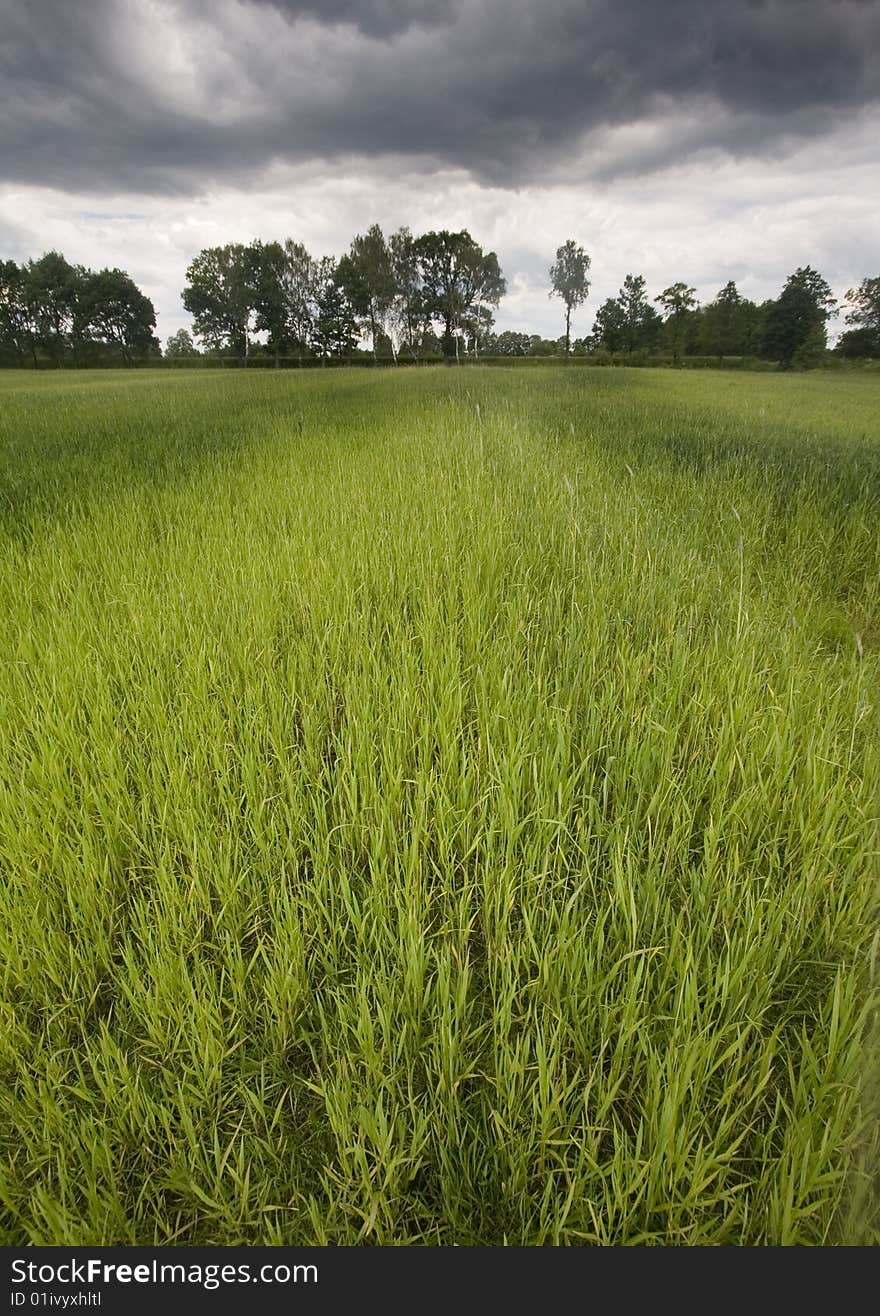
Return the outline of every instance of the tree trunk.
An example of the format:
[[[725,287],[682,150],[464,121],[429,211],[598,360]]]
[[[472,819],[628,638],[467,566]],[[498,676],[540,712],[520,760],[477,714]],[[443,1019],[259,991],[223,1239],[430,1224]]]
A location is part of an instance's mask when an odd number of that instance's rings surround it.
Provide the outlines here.
[[[565,344],[566,358],[570,353],[570,325],[571,307],[567,302],[566,307],[566,323]]]
[[[444,332],[442,344],[442,350],[445,359],[450,360],[453,354],[453,344],[452,319],[450,315],[446,315],[445,318]]]

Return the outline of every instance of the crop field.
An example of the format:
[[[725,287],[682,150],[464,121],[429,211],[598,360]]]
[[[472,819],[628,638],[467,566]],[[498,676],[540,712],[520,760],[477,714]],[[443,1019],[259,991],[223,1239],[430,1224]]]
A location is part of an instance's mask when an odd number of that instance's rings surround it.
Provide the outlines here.
[[[0,373],[0,1234],[6,1243],[753,1244],[878,1242],[878,801],[880,797],[880,377],[543,368],[527,369]]]

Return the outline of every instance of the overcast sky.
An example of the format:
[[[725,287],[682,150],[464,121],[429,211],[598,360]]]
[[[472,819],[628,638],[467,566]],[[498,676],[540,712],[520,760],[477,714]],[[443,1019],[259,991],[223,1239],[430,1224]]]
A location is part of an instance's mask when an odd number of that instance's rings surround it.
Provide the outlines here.
[[[880,0],[0,0],[0,258],[25,259],[55,247],[75,263],[126,268],[157,305],[162,340],[188,320],[179,300],[188,261],[204,245],[292,236],[318,255],[339,253],[374,220],[386,229],[468,228],[483,246],[497,251],[510,288],[497,316],[498,326],[559,335],[562,307],[547,298],[547,270],[558,244],[573,236],[592,255],[592,296],[574,321],[575,334],[588,333],[597,307],[631,271],[645,273],[652,294],[682,278],[708,300],[731,277],[754,299],[775,295],[788,273],[807,262],[819,269],[839,295],[880,266]]]

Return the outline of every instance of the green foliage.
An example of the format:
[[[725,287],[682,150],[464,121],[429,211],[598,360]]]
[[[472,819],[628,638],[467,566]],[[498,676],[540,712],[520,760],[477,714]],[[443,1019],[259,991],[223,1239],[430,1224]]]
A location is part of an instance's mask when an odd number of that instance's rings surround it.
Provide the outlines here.
[[[495,252],[485,253],[466,230],[454,232],[445,231],[425,233],[414,242],[414,249],[420,273],[422,309],[427,324],[438,322],[443,325],[442,349],[446,357],[458,354],[458,342],[463,331],[473,331],[475,315],[481,307],[496,306],[507,288]]]
[[[322,313],[319,301],[324,292],[327,267],[314,261],[304,246],[289,239],[284,243],[255,241],[246,246],[239,244],[203,249],[189,266],[183,298],[184,307],[193,315],[195,329],[209,351],[243,358],[247,364],[252,352],[267,349],[277,366],[283,353],[294,351],[301,357],[326,330],[327,309],[323,328],[317,329],[317,320]],[[329,267],[335,272],[335,262],[329,259]]]
[[[288,238],[284,244],[284,264],[281,279],[286,322],[285,337],[291,347],[295,348],[300,359],[309,348],[314,320],[318,277],[318,266],[303,244],[295,242]]]
[[[880,347],[877,334],[869,328],[859,328],[845,331],[840,337],[834,350],[845,358],[856,359],[872,359],[880,356]]]
[[[493,336],[485,346],[485,352],[502,356],[522,357],[529,353],[531,340],[528,334],[509,330]]]
[[[291,309],[288,294],[289,260],[287,249],[279,242],[263,243],[255,240],[250,247],[252,303],[256,331],[266,334],[268,348],[277,362],[282,352],[287,351],[295,340],[292,328]]]
[[[76,317],[77,336],[81,339],[95,337],[104,342],[118,345],[123,363],[130,364],[133,355],[145,354],[158,345],[155,337],[156,317],[152,302],[141,292],[126,273],[118,269],[105,269],[96,273],[86,272],[80,279]]]
[[[200,355],[187,328],[181,328],[167,339],[164,354],[166,359],[194,358]]]
[[[646,295],[646,282],[643,276],[627,274],[618,299],[622,314],[621,325],[624,349],[628,354],[649,349],[656,343],[660,325],[660,317],[651,305]]]
[[[30,310],[33,336],[36,344],[58,365],[66,354],[72,340],[83,271],[70,265],[60,253],[53,251],[29,262],[26,268],[27,297]]]
[[[435,322],[443,322],[445,352],[457,354],[462,340],[481,351],[493,325],[491,309],[506,289],[495,254],[483,252],[467,232],[426,234],[417,240],[404,228],[386,240],[378,224],[353,240],[350,250],[339,262],[328,256],[318,263],[296,242],[236,244],[202,250],[190,265],[182,301],[193,317],[196,331],[211,352],[249,358],[255,343],[259,353],[263,334],[277,365],[285,352],[315,353],[321,361],[348,357],[356,347],[358,330],[368,333],[375,358],[380,338],[389,341],[395,361],[402,346],[419,356]]]
[[[826,323],[835,312],[836,305],[828,283],[814,270],[808,266],[797,269],[788,279],[778,299],[767,307],[764,317],[764,354],[786,368],[796,365],[811,365],[820,357],[826,346]]]
[[[28,357],[36,368],[45,359],[58,366],[72,362],[82,365],[107,357],[127,364],[160,352],[154,333],[156,321],[154,306],[122,269],[106,269],[96,272],[70,264],[60,253],[50,252],[19,267],[14,261],[0,262],[0,353],[8,352],[11,364],[23,364]]]
[[[680,364],[687,334],[697,306],[696,290],[680,280],[663,290],[655,299],[662,307],[666,322],[668,342],[671,347],[675,364]]]
[[[249,348],[256,306],[254,250],[239,243],[203,249],[187,267],[183,303],[185,308],[193,317],[195,331],[210,351],[227,351],[246,356]]]
[[[865,278],[857,289],[850,289],[845,296],[849,309],[845,322],[853,328],[842,336],[844,355],[880,357],[880,276],[872,278]]]
[[[589,293],[590,283],[588,276],[591,261],[589,256],[573,239],[569,239],[557,249],[555,260],[549,271],[551,286],[550,296],[559,296],[565,305],[565,355],[570,353],[570,328],[572,312],[585,302]]]
[[[340,260],[337,269],[337,279],[356,315],[361,317],[369,334],[374,356],[377,350],[377,338],[385,329],[398,290],[392,253],[379,225],[373,224],[364,235],[358,235],[353,239],[349,253]]]
[[[644,276],[627,274],[617,299],[606,299],[599,309],[594,325],[593,334],[596,346],[612,353],[625,352],[630,358],[633,353],[647,351],[656,345],[660,327],[660,317],[648,301]]]
[[[558,349],[558,344],[556,340],[543,339],[540,335],[534,334],[529,336],[529,343],[528,354],[531,356],[556,356]]]
[[[0,348],[6,349],[14,362],[20,363],[35,346],[32,315],[26,270],[11,260],[0,262]]]
[[[338,267],[333,258],[326,258],[317,266],[315,288],[315,316],[312,334],[312,346],[317,356],[326,361],[331,358],[344,359],[354,350],[357,339],[357,328],[354,311],[341,285]]]
[[[872,1241],[870,1114],[877,1053],[865,1029],[876,1007],[880,461],[875,433],[880,377],[562,369],[537,361],[505,371],[155,372],[0,376],[0,1011],[0,1232],[6,1244],[815,1244]]]
[[[625,341],[624,324],[624,313],[619,299],[609,298],[602,303],[597,312],[593,330],[593,335],[598,344],[607,351],[613,353],[623,349]]]
[[[805,369],[814,368],[822,363],[827,347],[827,337],[823,326],[815,323],[798,345],[792,356],[790,364],[796,368]]]
[[[734,282],[730,281],[719,292],[714,301],[705,306],[700,313],[697,338],[700,350],[708,355],[715,356],[720,359],[731,356],[744,356],[759,346],[758,309],[753,302],[741,296]]]

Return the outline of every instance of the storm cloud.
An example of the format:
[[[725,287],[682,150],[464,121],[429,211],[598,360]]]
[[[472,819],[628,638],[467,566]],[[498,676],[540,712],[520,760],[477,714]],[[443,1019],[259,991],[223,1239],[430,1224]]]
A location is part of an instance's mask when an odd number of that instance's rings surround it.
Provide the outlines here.
[[[452,23],[460,7],[454,0],[361,0],[251,0],[255,5],[267,5],[294,19],[308,17],[329,25],[346,23],[354,25],[363,33],[378,37],[389,37],[416,25],[434,27]]]
[[[840,128],[880,101],[880,6],[868,0],[630,0],[481,0],[85,0],[8,0],[0,38],[0,180],[86,192],[194,195],[215,186],[252,182],[275,169],[314,161],[399,160],[405,168],[466,170],[477,181],[510,187],[641,174],[702,153],[765,158]]]
[[[163,338],[188,321],[180,298],[188,262],[205,245],[293,236],[317,255],[341,253],[365,225],[466,228],[498,254],[509,285],[497,317],[498,327],[559,334],[559,304],[548,299],[547,271],[557,244],[573,235],[593,256],[591,298],[577,314],[576,334],[587,332],[602,298],[616,293],[627,271],[643,272],[652,294],[681,277],[708,299],[730,278],[755,300],[776,295],[787,273],[808,262],[821,270],[838,295],[877,269],[880,114],[880,0],[336,0],[0,0],[0,258],[23,260],[54,247],[83,265],[125,267],[156,303]]]

